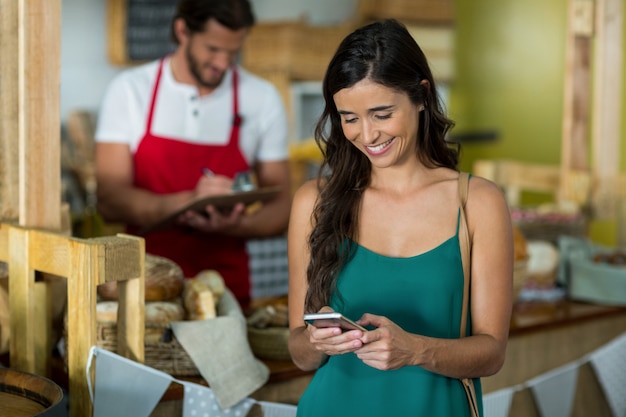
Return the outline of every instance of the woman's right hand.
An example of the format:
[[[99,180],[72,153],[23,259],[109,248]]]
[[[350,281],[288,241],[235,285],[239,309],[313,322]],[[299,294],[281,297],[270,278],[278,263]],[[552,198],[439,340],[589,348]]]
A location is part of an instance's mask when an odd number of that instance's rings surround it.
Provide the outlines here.
[[[364,332],[360,330],[351,330],[347,331],[337,327],[318,328],[311,324],[306,324],[310,343],[317,350],[329,356],[343,354],[356,351],[363,346],[362,339]],[[324,307],[318,312],[326,312],[333,311],[330,307]]]

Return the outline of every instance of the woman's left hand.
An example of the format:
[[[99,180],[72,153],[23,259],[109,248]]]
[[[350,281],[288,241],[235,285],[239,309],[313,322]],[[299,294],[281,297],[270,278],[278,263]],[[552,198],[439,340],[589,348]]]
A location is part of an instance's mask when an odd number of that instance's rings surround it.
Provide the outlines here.
[[[377,328],[364,333],[361,339],[363,346],[354,352],[358,358],[371,367],[381,370],[391,370],[398,369],[404,366],[416,364],[417,348],[419,345],[418,336],[409,333],[405,331],[392,321],[383,316],[379,316],[371,314],[364,314],[358,323],[364,326],[372,326]]]

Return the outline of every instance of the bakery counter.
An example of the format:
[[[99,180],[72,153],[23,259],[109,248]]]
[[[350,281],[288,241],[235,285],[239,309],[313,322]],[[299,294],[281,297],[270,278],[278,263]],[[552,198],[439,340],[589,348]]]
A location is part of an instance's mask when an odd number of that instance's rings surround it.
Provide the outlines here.
[[[523,383],[536,376],[583,357],[626,331],[626,307],[612,307],[565,300],[557,302],[545,302],[517,303],[514,307],[505,363],[500,372],[493,376],[482,380],[484,392],[486,393]],[[252,396],[258,399],[295,404],[311,378],[312,372],[302,372],[290,362],[271,362],[266,362],[271,370],[270,381]],[[573,417],[590,415],[599,416],[611,416],[600,388],[589,365],[582,367],[579,376],[579,384]],[[539,417],[528,390],[522,390],[514,396],[510,417]]]
[[[626,331],[626,307],[614,307],[565,300],[552,303],[517,303],[514,308],[505,363],[503,367],[496,375],[482,379],[484,393],[522,384],[532,378],[554,369],[582,358]],[[580,367],[573,417],[592,415],[610,417],[611,414],[601,389],[589,364]],[[531,393],[527,388],[514,394],[510,417],[534,417],[539,415],[535,408]]]
[[[514,308],[505,364],[498,374],[482,379],[484,393],[521,384],[536,376],[583,357],[626,331],[626,307],[611,307],[564,300],[551,303],[538,302],[528,303],[517,303]],[[301,371],[291,361],[264,361],[271,371],[269,382],[250,396],[258,400],[296,404],[314,373]],[[592,415],[601,416],[612,416],[591,368],[587,364],[581,368],[573,417]],[[528,389],[515,393],[509,417],[539,417]],[[171,387],[164,398],[165,402],[182,399],[182,387]],[[158,408],[166,411],[152,416],[177,415],[163,403]],[[179,407],[179,401],[172,401],[169,406]],[[195,382],[204,383],[197,378]]]

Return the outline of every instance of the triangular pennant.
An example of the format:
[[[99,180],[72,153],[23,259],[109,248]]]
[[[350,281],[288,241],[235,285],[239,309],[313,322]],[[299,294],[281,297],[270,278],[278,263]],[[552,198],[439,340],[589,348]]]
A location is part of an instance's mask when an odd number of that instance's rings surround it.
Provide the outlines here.
[[[297,410],[297,406],[289,404],[286,404],[271,402],[260,401],[259,404],[261,405],[264,417],[295,417]]]
[[[590,362],[603,389],[608,402],[615,417],[626,417],[626,332],[622,335],[597,350],[590,355]]]
[[[184,381],[176,381],[184,386],[183,417],[245,417],[256,402],[255,399],[247,398],[227,409],[222,409],[218,403],[213,390],[203,385],[193,383]]]
[[[573,408],[578,372],[581,363],[576,362],[558,368],[530,380],[527,384],[531,389],[538,407],[541,416],[546,417],[569,417]]]
[[[508,416],[514,392],[515,392],[514,388],[507,388],[488,393],[483,395],[483,407],[484,417],[506,417]]]
[[[173,379],[170,375],[156,370],[103,349],[94,348],[92,352],[96,359],[95,386],[93,405],[94,409],[93,417],[127,416],[140,417],[150,415],[169,386]]]

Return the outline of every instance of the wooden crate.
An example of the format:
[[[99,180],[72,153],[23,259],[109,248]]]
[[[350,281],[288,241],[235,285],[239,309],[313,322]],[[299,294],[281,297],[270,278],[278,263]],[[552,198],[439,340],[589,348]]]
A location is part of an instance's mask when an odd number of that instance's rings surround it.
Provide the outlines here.
[[[585,171],[571,170],[563,171],[560,166],[547,164],[533,163],[502,159],[504,160],[477,160],[472,167],[474,174],[491,180],[502,187],[505,192],[508,203],[512,206],[519,206],[522,191],[526,191],[550,194],[554,197],[554,201],[564,200],[573,202],[582,207],[588,205],[591,186],[591,175]]]
[[[311,26],[305,25],[300,27],[298,31],[299,37],[299,44],[294,52],[294,60],[292,68],[292,75],[295,80],[322,80],[329,63],[342,40],[355,28],[350,24],[336,26]]]
[[[328,63],[342,39],[354,29],[353,24],[348,24],[332,26],[312,26],[302,21],[286,21],[282,22],[259,23],[253,27],[242,52],[242,63],[244,67],[254,73],[263,74],[271,73],[288,74],[289,80],[319,80],[323,79]]]
[[[244,67],[253,72],[267,73],[278,72],[276,73],[288,72],[292,64],[294,51],[297,47],[298,37],[298,27],[300,23],[292,21],[285,22],[258,23],[251,30],[247,38],[242,51],[242,62]]]
[[[448,24],[453,23],[455,14],[454,13],[453,0],[359,0],[358,13],[362,20],[374,20],[388,18],[392,18],[404,21],[427,23]]]
[[[434,77],[436,81],[449,81],[453,80],[455,71],[454,58],[454,45],[455,29],[451,26],[416,24],[407,24],[407,28],[424,53],[429,63]]]

